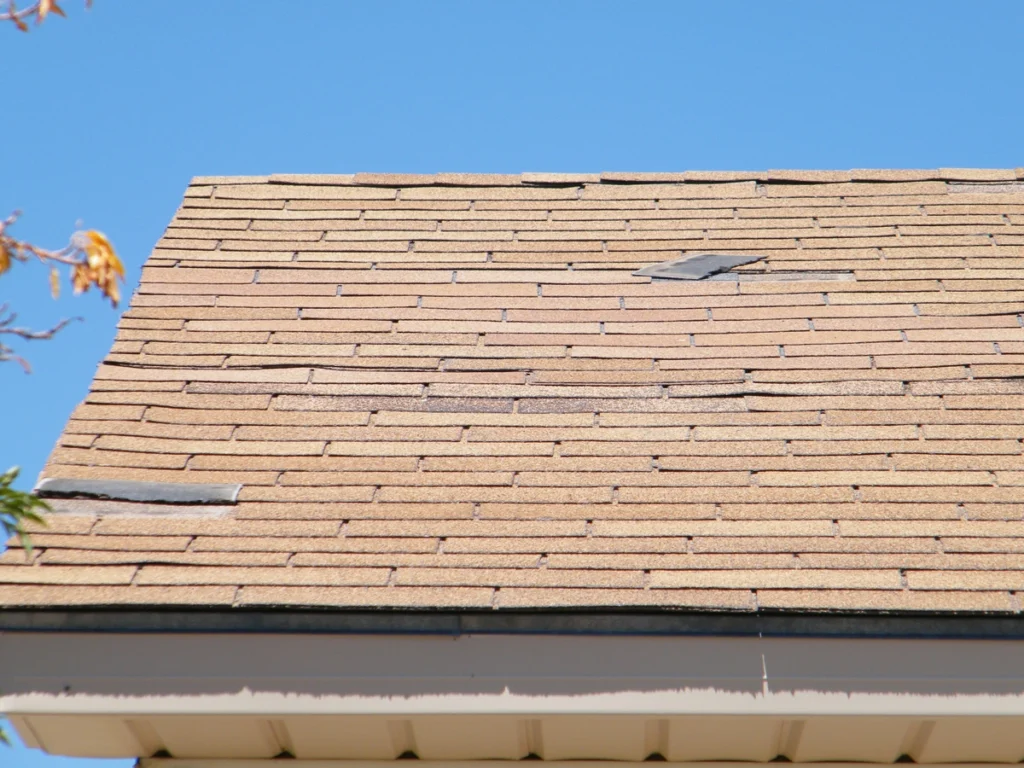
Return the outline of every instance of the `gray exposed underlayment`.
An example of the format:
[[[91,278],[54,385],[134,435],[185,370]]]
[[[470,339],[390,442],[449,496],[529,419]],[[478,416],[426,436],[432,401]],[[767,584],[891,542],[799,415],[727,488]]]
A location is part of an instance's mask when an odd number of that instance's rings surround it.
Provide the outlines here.
[[[966,182],[951,182],[947,183],[947,191],[951,193],[1017,193],[1024,192],[1024,181],[1016,182],[995,183],[989,182],[974,183]]]
[[[39,482],[35,490],[40,497],[74,497],[168,504],[236,504],[241,484],[203,484],[146,482],[110,480],[47,478]]]
[[[652,265],[633,272],[633,276],[650,276],[656,278],[683,280],[701,280],[718,273],[727,271],[735,267],[755,262],[765,258],[764,256],[750,255],[694,254],[689,254],[683,258]]]

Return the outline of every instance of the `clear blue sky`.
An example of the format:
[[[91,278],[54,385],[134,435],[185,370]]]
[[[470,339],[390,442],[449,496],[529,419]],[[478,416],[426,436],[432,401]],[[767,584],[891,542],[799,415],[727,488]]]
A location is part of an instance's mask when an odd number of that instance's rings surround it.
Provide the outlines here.
[[[42,245],[60,246],[79,221],[108,233],[126,261],[131,286],[193,175],[286,172],[487,172],[971,166],[1024,166],[1024,79],[1020,75],[1020,30],[1024,28],[1024,2],[865,1],[851,3],[521,0],[502,2],[262,2],[171,3],[100,0],[86,13],[80,0],[63,0],[69,19],[54,18],[27,36],[0,26],[0,49],[7,64],[4,110],[9,127],[0,180],[0,214],[19,207],[26,213],[15,232]],[[110,346],[118,315],[94,296],[50,300],[45,269],[21,266],[0,279],[0,301],[11,301],[27,325],[44,326],[66,315],[83,315],[87,322],[67,328],[58,340],[22,346],[36,368],[30,377],[10,363],[0,368],[0,470],[17,463],[23,467],[22,487],[30,487],[72,408],[85,394],[95,366]],[[77,761],[18,750],[0,752],[3,768],[111,768],[127,761]]]

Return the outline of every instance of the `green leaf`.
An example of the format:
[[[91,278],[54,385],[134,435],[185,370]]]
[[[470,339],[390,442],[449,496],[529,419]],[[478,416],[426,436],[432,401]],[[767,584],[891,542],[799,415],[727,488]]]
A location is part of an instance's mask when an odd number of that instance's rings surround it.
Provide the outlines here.
[[[27,554],[31,553],[32,545],[30,536],[26,528],[26,524],[47,525],[40,513],[52,511],[50,507],[45,501],[30,493],[15,490],[11,487],[20,472],[19,467],[13,467],[0,476],[0,523],[6,539],[16,535]]]

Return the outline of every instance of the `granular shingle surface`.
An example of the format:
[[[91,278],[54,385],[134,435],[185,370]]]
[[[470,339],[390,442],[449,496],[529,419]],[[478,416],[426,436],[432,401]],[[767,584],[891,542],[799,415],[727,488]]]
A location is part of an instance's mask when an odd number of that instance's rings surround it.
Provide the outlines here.
[[[618,607],[742,611],[1019,612],[1024,576],[1024,184],[1013,171],[938,170],[762,173],[285,176],[196,178],[144,269],[142,283],[85,401],[75,410],[42,475],[55,478],[242,485],[237,505],[200,507],[62,498],[28,558],[15,546],[0,558],[0,604],[7,606],[157,605],[517,609]],[[765,257],[709,280],[654,282],[635,270],[700,252]]]

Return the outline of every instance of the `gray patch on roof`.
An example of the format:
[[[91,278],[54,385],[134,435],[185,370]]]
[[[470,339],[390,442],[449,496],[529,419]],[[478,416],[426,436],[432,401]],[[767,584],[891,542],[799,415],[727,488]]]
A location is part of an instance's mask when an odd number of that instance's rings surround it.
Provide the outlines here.
[[[784,271],[786,272],[758,272],[724,273],[713,275],[707,278],[710,281],[757,282],[788,282],[811,281],[815,282],[830,281],[851,281],[855,279],[854,273],[850,271],[836,271],[802,272]]]
[[[1024,192],[1024,181],[1016,182],[997,182],[993,183],[947,182],[947,190],[950,193],[1020,193]]]
[[[173,504],[236,504],[241,484],[204,484],[147,482],[112,480],[45,478],[34,489],[40,497],[78,497],[126,501]]]
[[[710,254],[691,254],[682,258],[648,266],[634,272],[633,276],[650,276],[654,278],[681,280],[701,280],[715,274],[727,271],[735,267],[762,260],[766,256],[754,255],[726,255]]]

